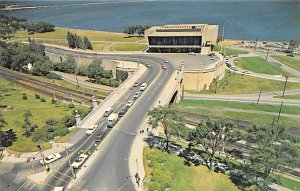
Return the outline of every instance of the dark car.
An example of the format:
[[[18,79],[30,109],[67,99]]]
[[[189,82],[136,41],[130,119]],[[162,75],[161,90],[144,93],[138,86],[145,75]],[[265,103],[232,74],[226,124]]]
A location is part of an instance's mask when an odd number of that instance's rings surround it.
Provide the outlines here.
[[[119,111],[118,115],[119,117],[123,117],[126,113],[128,110],[127,106],[126,108],[125,106],[123,109]]]
[[[95,138],[95,142],[99,142],[104,138],[105,134],[105,132],[100,132],[102,133],[97,134]]]

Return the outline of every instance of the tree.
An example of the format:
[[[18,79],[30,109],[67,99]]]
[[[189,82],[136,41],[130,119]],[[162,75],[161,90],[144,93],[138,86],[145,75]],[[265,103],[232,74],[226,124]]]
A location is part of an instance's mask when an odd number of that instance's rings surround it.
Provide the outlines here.
[[[294,49],[299,47],[300,45],[300,40],[290,40],[289,43],[289,48],[293,50]]]
[[[294,166],[300,164],[300,159],[299,138],[292,135],[288,133],[285,127],[281,125],[261,125],[259,126],[255,125],[248,130],[246,135],[246,139],[248,146],[252,148],[249,157],[249,163],[247,166],[246,173],[254,179],[256,183],[261,189],[265,189],[268,185],[271,179],[272,172],[277,171],[281,172],[284,166]]]
[[[91,43],[89,39],[87,38],[89,37],[84,36],[83,39],[83,47],[84,49],[88,49],[93,50],[92,44]]]
[[[3,153],[3,151],[5,147],[7,147],[11,146],[13,142],[17,139],[17,137],[15,133],[12,129],[6,130],[8,131],[4,131],[2,130],[7,124],[7,123],[4,118],[1,112],[0,113],[0,157]]]
[[[224,120],[220,120],[208,119],[207,121],[203,121],[199,123],[197,127],[191,132],[190,133],[189,138],[194,145],[202,145],[204,148],[207,154],[207,161],[209,161],[209,169],[213,170],[212,169],[214,160],[216,152],[220,147],[225,145],[225,143],[234,141],[234,126],[233,124],[229,122]]]
[[[175,130],[176,129],[181,128],[185,128],[185,124],[181,121],[183,121],[182,115],[181,117],[176,110],[171,106],[159,106],[153,109],[148,112],[149,119],[148,123],[153,127],[151,128],[155,128],[159,126],[159,124],[161,124],[164,130],[164,133],[166,137],[166,149],[168,152],[169,146],[169,141],[172,134],[174,134]]]
[[[76,48],[76,40],[74,34],[68,31],[67,34],[66,39],[67,37],[68,45],[71,49],[72,48]]]
[[[24,119],[24,123],[22,127],[24,132],[23,135],[28,136],[26,137],[30,137],[32,128],[32,125],[29,119],[30,116],[32,116],[32,113],[30,111],[26,111],[23,115]]]

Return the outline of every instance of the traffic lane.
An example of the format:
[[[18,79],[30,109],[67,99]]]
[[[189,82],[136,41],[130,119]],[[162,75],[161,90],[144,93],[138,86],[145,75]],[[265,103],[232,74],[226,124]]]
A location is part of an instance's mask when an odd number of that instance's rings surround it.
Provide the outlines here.
[[[147,82],[150,83],[150,80],[154,77],[156,76],[152,73],[154,72],[149,72],[153,75],[144,75],[146,79],[143,80],[143,82]],[[65,184],[61,182],[60,179],[55,178],[53,183],[53,181],[48,182],[52,185],[58,185]],[[65,164],[63,168],[59,170],[62,170],[60,171],[65,173],[64,174],[69,172],[70,175],[69,169],[67,168],[68,164]],[[130,95],[129,93],[129,99],[131,99],[135,93],[137,91],[129,91]],[[94,141],[93,141],[89,143],[88,144],[87,142],[85,147],[90,147],[94,145]],[[72,161],[76,159],[76,158],[72,157],[71,160]],[[121,108],[120,106],[117,110],[117,113],[120,108],[121,110]],[[155,70],[152,68],[150,68],[150,70]],[[56,174],[56,177],[60,175],[58,174]],[[155,71],[159,71],[158,69]],[[123,98],[125,96],[124,94]],[[119,106],[121,105],[120,103]],[[127,101],[126,99],[125,101]],[[92,150],[91,152],[93,152]]]
[[[135,104],[132,108],[126,115],[118,124],[115,128],[111,133],[110,137],[107,138],[105,144],[101,146],[102,150],[100,155],[95,159],[93,163],[86,171],[83,177],[84,184],[82,188],[86,188],[89,190],[98,190],[102,189],[115,190],[123,186],[122,189],[132,191],[130,190],[134,190],[134,184],[131,180],[127,181],[126,177],[133,176],[129,174],[128,160],[136,160],[134,159],[129,159],[132,144],[135,138],[136,133],[146,116],[146,113],[156,99],[165,84],[160,84],[155,92],[150,89],[146,90],[136,104],[139,103],[138,108]],[[163,73],[159,75],[158,82],[166,75]],[[167,77],[170,77],[171,73],[169,73]],[[150,98],[148,101],[148,96]]]

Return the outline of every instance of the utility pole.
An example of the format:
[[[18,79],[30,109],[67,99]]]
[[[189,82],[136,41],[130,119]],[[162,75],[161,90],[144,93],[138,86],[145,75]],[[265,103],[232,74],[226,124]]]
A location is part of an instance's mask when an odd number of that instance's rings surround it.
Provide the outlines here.
[[[269,50],[271,49],[268,49],[266,57],[266,61],[267,60],[269,55]]]
[[[258,97],[256,105],[257,103],[258,105],[261,95],[261,89]]]
[[[66,146],[65,148],[66,152],[69,164],[70,168],[71,171],[74,178],[75,179],[76,179],[76,175],[74,171],[74,169],[71,165],[70,159]]]
[[[288,79],[288,76],[285,76],[286,79],[283,92],[282,97],[283,99],[285,92]]]
[[[278,123],[280,116],[283,104],[283,100],[281,103],[281,104],[278,116],[277,121]]]
[[[255,45],[255,52],[257,50],[257,46],[258,38],[256,38]]]
[[[224,33],[225,25],[225,21],[223,17],[223,23],[222,32],[222,36],[221,39],[223,43],[224,40]]]

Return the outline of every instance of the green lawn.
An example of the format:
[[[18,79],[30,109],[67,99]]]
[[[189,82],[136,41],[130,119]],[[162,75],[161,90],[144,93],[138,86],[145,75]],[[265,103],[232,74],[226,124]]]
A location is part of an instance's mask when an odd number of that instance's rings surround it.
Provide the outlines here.
[[[236,94],[259,93],[259,91],[266,92],[279,91],[283,90],[285,82],[265,79],[247,76],[239,74],[226,70],[225,76],[222,80],[218,82],[217,94],[229,94],[227,95]],[[287,84],[286,89],[296,89],[300,88],[300,83],[294,83],[290,82],[288,83]],[[209,90],[201,91],[200,93],[211,94],[212,92],[213,94],[215,89],[211,90]],[[195,93],[199,93],[200,92],[195,91],[189,91],[187,92]]]
[[[284,99],[293,99],[300,100],[300,94],[295,94],[293,95],[286,95],[285,94]],[[282,98],[282,96],[274,96],[274,98]]]
[[[238,189],[231,181],[228,176],[224,175],[220,173],[216,173],[208,170],[207,166],[188,166],[184,165],[184,160],[180,158],[174,154],[170,154],[146,147],[144,150],[144,163],[146,173],[145,182],[145,187],[151,191],[155,184],[159,184],[164,182],[167,179],[171,177],[169,184],[169,190],[176,191],[192,191],[196,190],[219,191],[237,191]],[[159,191],[165,189],[158,189]]]
[[[298,181],[297,181],[283,177],[280,178],[283,185],[283,186],[288,188],[294,191],[300,191],[300,182]]]
[[[248,52],[246,51],[234,49],[228,48],[224,48],[223,51],[223,53],[225,49],[225,52],[226,56],[234,55],[239,54],[247,54]],[[214,51],[221,51],[221,46],[218,45],[214,47],[213,50]]]
[[[177,107],[187,107],[187,106],[191,108],[203,107],[216,108],[233,108],[247,110],[252,110],[270,112],[278,112],[280,108],[280,105],[255,104],[226,101],[222,101],[202,100],[191,100],[185,99],[180,102],[181,103],[176,104]],[[282,109],[282,113],[293,114],[300,115],[300,106],[295,106],[283,105]]]
[[[62,39],[62,40],[66,39],[66,35],[68,31],[75,33],[80,36],[86,36],[92,41],[108,41],[129,42],[134,42],[145,39],[143,38],[145,37],[132,37],[128,38],[126,34],[120,33],[110,32],[98,31],[86,30],[76,29],[56,28],[54,32],[40,33],[36,33],[32,35],[28,35],[26,31],[18,31],[15,35],[15,37],[27,38],[28,37],[36,38],[57,39]]]
[[[238,119],[248,121],[252,123],[259,124],[271,124],[275,116],[276,121],[278,115],[273,115],[254,113],[245,112],[225,111],[208,111],[207,109],[193,108],[178,108],[178,111],[200,114],[205,115],[214,116],[231,119]],[[300,119],[297,119],[293,118],[293,119],[281,116],[279,122],[281,124],[285,125],[289,127],[299,127],[300,125]]]
[[[71,114],[73,109],[68,108],[66,104],[60,103],[56,105],[51,104],[51,99],[45,96],[41,96],[46,99],[46,102],[42,102],[38,99],[35,99],[35,92],[31,91],[25,89],[8,82],[0,78],[0,94],[3,98],[0,103],[3,105],[13,106],[14,110],[0,109],[3,115],[8,124],[4,129],[12,128],[17,134],[18,138],[9,149],[14,151],[21,152],[30,152],[37,151],[36,142],[32,142],[31,137],[28,138],[22,135],[23,132],[21,127],[24,119],[23,115],[25,111],[29,111],[32,113],[32,117],[30,117],[31,124],[36,124],[40,127],[44,126],[45,121],[51,118],[59,120],[66,115]],[[40,142],[42,149],[47,149],[51,148],[51,144],[43,142]],[[23,92],[27,94],[28,98],[27,100],[22,100],[22,96]],[[84,107],[76,106],[78,108],[82,108]]]
[[[93,50],[96,51],[102,51],[104,47],[110,45],[110,43],[106,43],[102,42],[104,43],[96,42],[92,42]]]
[[[276,55],[272,55],[271,57],[277,60],[283,64],[287,65],[287,66],[296,70],[300,72],[300,59],[295,57],[283,56]]]
[[[261,57],[243,57],[245,58],[240,58],[236,59],[237,63],[236,64],[237,67],[247,70],[257,73],[261,73],[275,75],[291,76],[291,74],[285,71],[280,68],[275,66],[263,58]]]
[[[146,49],[147,45],[145,44],[131,44],[127,43],[129,44],[117,44],[110,47],[110,51],[144,51]]]

